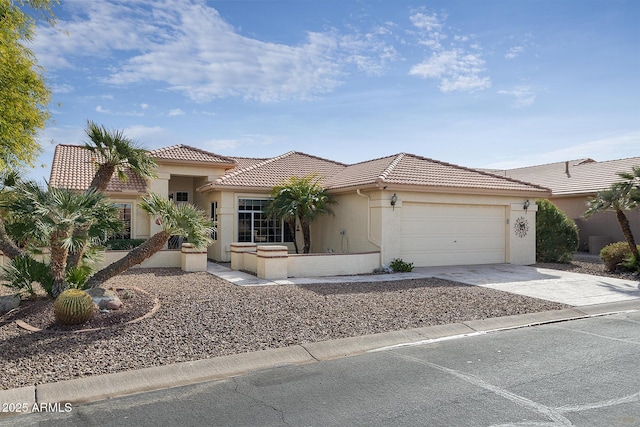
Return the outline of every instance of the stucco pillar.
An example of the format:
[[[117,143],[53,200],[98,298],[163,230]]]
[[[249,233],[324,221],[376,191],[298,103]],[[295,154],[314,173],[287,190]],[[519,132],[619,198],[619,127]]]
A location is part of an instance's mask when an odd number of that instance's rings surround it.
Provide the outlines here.
[[[259,278],[271,280],[284,279],[288,278],[288,249],[286,246],[275,245],[271,246],[257,246],[257,274]]]
[[[207,254],[206,249],[200,249],[194,248],[192,244],[188,243],[183,243],[181,250],[181,269],[186,272],[207,271]]]
[[[245,270],[244,254],[248,252],[256,252],[258,246],[254,243],[235,242],[230,245],[231,247],[231,269],[236,270]]]
[[[163,197],[168,197],[169,191],[169,184],[170,174],[166,173],[158,173],[156,178],[152,180],[149,185],[149,192],[155,193]],[[156,223],[156,218],[150,217],[150,236],[154,235],[161,230],[161,226]]]
[[[535,264],[536,260],[536,219],[537,205],[532,201],[526,210],[524,207],[524,200],[523,203],[515,203],[510,205],[507,228],[508,244],[508,251],[507,262],[512,264],[521,265],[528,265]]]

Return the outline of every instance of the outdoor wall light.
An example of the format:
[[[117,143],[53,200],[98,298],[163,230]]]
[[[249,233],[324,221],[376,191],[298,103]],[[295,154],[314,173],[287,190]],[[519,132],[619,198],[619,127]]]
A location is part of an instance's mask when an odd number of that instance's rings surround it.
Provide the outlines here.
[[[530,205],[530,201],[528,200],[527,199],[524,203],[523,207],[525,211],[525,213],[528,209]]]
[[[395,206],[398,200],[396,193],[395,192],[391,198],[391,202],[390,200],[391,206],[395,208]]]

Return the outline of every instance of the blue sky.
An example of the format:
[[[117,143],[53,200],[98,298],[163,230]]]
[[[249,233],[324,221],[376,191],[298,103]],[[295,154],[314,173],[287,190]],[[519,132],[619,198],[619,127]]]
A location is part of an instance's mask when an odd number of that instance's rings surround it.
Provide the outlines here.
[[[35,179],[48,178],[54,144],[83,144],[87,119],[120,131],[150,149],[183,143],[227,156],[270,157],[294,150],[350,164],[401,152],[405,152],[470,167],[509,168],[589,157],[602,161],[640,155],[640,2],[633,0],[473,0],[457,1],[342,0],[222,1],[186,0],[63,0],[54,12],[59,20],[55,29],[40,23],[32,47],[53,91],[52,120],[39,137],[45,152],[38,161],[45,166],[30,173]]]

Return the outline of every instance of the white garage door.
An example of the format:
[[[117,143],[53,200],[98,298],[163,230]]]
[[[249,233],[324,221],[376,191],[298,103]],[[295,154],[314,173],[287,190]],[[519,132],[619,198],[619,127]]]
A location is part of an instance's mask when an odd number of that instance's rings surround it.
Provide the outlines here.
[[[505,236],[506,208],[498,206],[456,205],[418,203],[405,203],[402,207],[402,233],[401,256],[404,261],[413,262],[415,266],[455,265],[501,263],[505,262]]]

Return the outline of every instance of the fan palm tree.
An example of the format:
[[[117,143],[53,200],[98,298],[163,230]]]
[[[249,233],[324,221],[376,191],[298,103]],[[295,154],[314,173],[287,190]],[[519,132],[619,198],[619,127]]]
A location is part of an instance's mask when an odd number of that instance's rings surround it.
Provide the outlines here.
[[[636,208],[640,203],[640,166],[633,166],[631,173],[619,173],[618,175],[624,180],[619,184],[623,187],[623,191],[627,191],[629,194],[629,198],[631,203],[635,204]]]
[[[203,211],[190,204],[175,204],[171,201],[152,192],[148,197],[144,197],[139,206],[151,216],[156,218],[156,223],[161,226],[161,230],[152,236],[142,244],[131,251],[124,257],[99,271],[91,277],[87,283],[87,287],[96,287],[107,280],[144,261],[162,249],[172,235],[184,236],[195,248],[203,248],[211,243],[211,234],[214,230],[213,224]]]
[[[3,254],[11,259],[24,254],[24,252],[21,248],[17,246],[13,238],[8,235],[4,215],[0,215],[0,250]],[[0,202],[4,205],[8,203],[9,199],[13,197],[13,193],[7,189],[15,187],[20,180],[18,172],[12,171],[4,171],[0,176]]]
[[[85,143],[84,147],[95,155],[98,168],[89,186],[101,192],[105,191],[111,179],[115,173],[122,182],[128,182],[127,170],[146,179],[154,178],[157,165],[149,155],[147,150],[137,145],[133,141],[126,137],[122,131],[116,130],[110,130],[103,126],[99,126],[92,121],[88,121],[86,132],[90,142]]]
[[[640,168],[634,168],[633,174],[618,174],[623,178],[628,177],[626,181],[615,183],[608,189],[598,192],[597,195],[588,202],[588,207],[584,217],[588,217],[596,213],[605,211],[612,210],[616,213],[616,217],[629,248],[632,257],[632,261],[636,266],[640,266],[640,256],[631,228],[629,221],[624,212],[636,208],[639,204],[638,199],[638,183],[635,179],[635,174],[640,172]]]
[[[149,155],[147,150],[137,145],[133,141],[126,137],[122,131],[110,130],[89,120],[85,132],[90,141],[83,146],[94,154],[98,167],[89,187],[91,189],[102,192],[106,191],[108,184],[115,173],[122,182],[128,181],[127,171],[146,179],[154,178],[157,165]],[[70,254],[67,262],[69,267],[76,267],[80,264],[85,248],[84,244],[80,246]],[[87,227],[77,227],[73,234],[79,240],[86,240],[88,233]]]
[[[332,213],[330,205],[337,203],[319,183],[319,179],[315,174],[304,177],[292,177],[280,185],[273,188],[271,192],[272,201],[264,208],[267,215],[283,220],[288,224],[295,237],[296,219],[300,222],[304,240],[303,253],[310,253],[311,243],[310,223],[321,214]],[[297,244],[294,236],[294,243],[298,254]]]
[[[53,280],[52,296],[56,297],[67,288],[66,275],[67,259],[70,251],[77,250],[78,246],[87,243],[74,237],[74,231],[78,226],[88,229],[106,216],[117,219],[117,209],[103,194],[91,189],[84,193],[79,193],[66,189],[50,188],[46,189],[31,181],[27,181],[18,185],[15,189],[16,197],[5,206],[9,210],[22,221],[33,224],[30,228],[42,239],[48,240],[50,248],[50,267]]]

